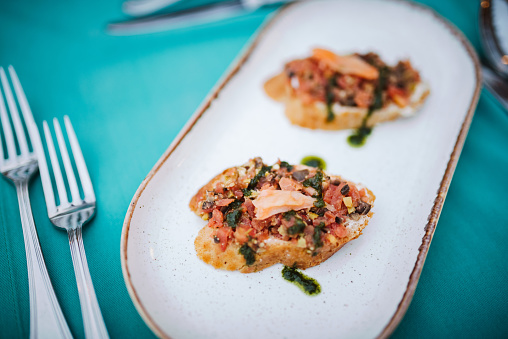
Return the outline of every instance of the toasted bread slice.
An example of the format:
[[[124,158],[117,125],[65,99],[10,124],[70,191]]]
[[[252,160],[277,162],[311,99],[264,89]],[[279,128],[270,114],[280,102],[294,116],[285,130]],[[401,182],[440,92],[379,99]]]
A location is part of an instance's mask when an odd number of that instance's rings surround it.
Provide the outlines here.
[[[317,265],[326,260],[346,244],[360,235],[372,216],[371,208],[375,199],[374,194],[362,185],[353,183],[338,176],[330,176],[320,170],[302,165],[292,166],[280,161],[272,167],[265,166],[259,158],[255,158],[245,165],[229,168],[202,187],[192,199],[189,205],[192,210],[204,219],[208,219],[208,224],[200,230],[195,240],[195,247],[197,255],[200,259],[216,268],[227,270],[238,270],[243,273],[256,272],[278,263],[293,267],[304,269]],[[305,205],[309,199],[315,201],[313,206]]]
[[[268,96],[275,100],[285,104],[285,114],[292,124],[312,129],[336,130],[356,128],[360,127],[368,112],[368,108],[364,108],[351,106],[343,106],[337,103],[332,104],[332,108],[335,118],[331,121],[327,120],[328,113],[326,103],[319,101],[305,103],[299,98],[293,90],[285,73],[281,73],[267,81],[264,85],[264,89]],[[425,83],[421,82],[414,89],[407,106],[401,107],[392,103],[374,112],[367,120],[366,126],[371,127],[379,123],[397,119],[403,117],[409,117],[415,114],[424,103],[430,92],[429,88]]]

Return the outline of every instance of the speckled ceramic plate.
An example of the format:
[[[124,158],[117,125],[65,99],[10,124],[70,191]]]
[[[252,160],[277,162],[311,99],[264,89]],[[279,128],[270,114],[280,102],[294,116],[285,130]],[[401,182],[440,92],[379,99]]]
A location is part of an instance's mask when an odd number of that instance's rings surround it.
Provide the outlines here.
[[[403,1],[366,0],[362,1],[317,1],[296,3],[282,10],[264,27],[199,109],[142,183],[132,201],[125,220],[121,243],[121,259],[126,285],[136,307],[150,328],[161,337],[186,338],[338,338],[387,337],[400,321],[412,298],[477,101],[480,87],[480,74],[476,55],[461,33],[429,9]],[[225,168],[243,163],[253,156],[261,156],[269,164],[279,158],[294,163],[309,154],[319,155],[327,161],[329,171],[366,184],[377,196],[374,216],[361,237],[351,242],[327,261],[305,271],[322,285],[322,294],[311,298],[281,278],[281,265],[276,265],[257,273],[247,274],[217,270],[199,260],[195,255],[193,240],[205,223],[188,209],[188,202],[197,189]],[[423,109],[415,117],[382,124],[376,128],[364,148],[351,148],[345,140],[351,131],[330,132],[304,129],[290,124],[285,118],[282,106],[266,97],[262,89],[264,81],[278,72],[286,61],[307,55],[314,46],[327,47],[342,53],[374,51],[389,63],[408,57],[431,87],[431,93]]]

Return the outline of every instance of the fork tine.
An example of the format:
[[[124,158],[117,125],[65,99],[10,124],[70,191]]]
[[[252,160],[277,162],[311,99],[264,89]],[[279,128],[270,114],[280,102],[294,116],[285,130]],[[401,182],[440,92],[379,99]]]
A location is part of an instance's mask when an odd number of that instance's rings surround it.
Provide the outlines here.
[[[37,156],[40,175],[44,193],[48,214],[52,215],[56,210],[56,204],[53,189],[45,155],[40,136],[39,131],[36,125],[23,89],[14,68],[10,65],[8,69],[23,117],[28,130],[29,136],[33,149]]]
[[[69,118],[66,114],[64,117],[64,122],[71,147],[74,156],[75,162],[81,182],[86,202],[95,202],[95,196],[92,184],[82,152],[79,144],[74,130]]]
[[[29,151],[28,150],[27,142],[25,134],[20,118],[17,106],[12,93],[11,88],[9,84],[5,73],[3,69],[1,69],[0,72],[1,81],[3,85],[5,95],[14,127],[18,142],[21,153],[21,155],[28,155]]]
[[[73,202],[77,202],[81,200],[79,191],[77,183],[68,152],[63,135],[60,125],[57,119],[54,117],[53,122],[56,136],[65,170]]]
[[[10,126],[10,122],[8,117],[6,107],[2,96],[0,91],[0,120],[2,125],[7,148],[7,158],[14,158],[17,154],[14,141],[14,137]],[[4,74],[4,70],[3,67],[0,67],[0,74]],[[5,84],[4,86],[4,92],[5,90]]]
[[[69,203],[62,175],[55,148],[53,141],[47,122],[43,120],[43,127],[47,146],[53,170],[53,172],[56,184],[60,202],[60,206],[67,206]]]

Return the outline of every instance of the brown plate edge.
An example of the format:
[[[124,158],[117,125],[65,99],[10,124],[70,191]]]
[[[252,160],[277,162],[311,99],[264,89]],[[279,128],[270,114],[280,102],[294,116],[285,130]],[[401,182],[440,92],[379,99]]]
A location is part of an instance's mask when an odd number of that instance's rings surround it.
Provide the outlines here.
[[[386,338],[391,335],[406,313],[415,291],[430,245],[447,193],[477,105],[481,88],[481,70],[479,60],[473,48],[463,33],[447,20],[438,14],[432,9],[424,5],[397,0],[392,0],[410,5],[429,12],[446,26],[459,39],[474,62],[477,82],[474,94],[465,119],[463,123],[442,180],[425,228],[426,232],[422,240],[416,262],[409,279],[408,285],[403,297],[390,321],[377,338]],[[246,45],[244,51],[226,74],[218,83],[191,118],[145,178],[138,188],[129,206],[124,222],[121,236],[120,253],[122,271],[128,292],[138,312],[148,326],[159,338],[172,338],[161,330],[148,313],[141,302],[133,286],[127,264],[127,252],[128,234],[134,210],[141,195],[148,184],[179,144],[217,97],[220,92],[247,60],[256,46],[275,19],[291,5],[291,3],[268,17]]]
[[[433,15],[436,19],[443,23],[462,44],[471,58],[475,66],[476,84],[474,94],[469,107],[468,112],[462,125],[448,163],[430,214],[425,228],[426,232],[422,239],[416,263],[410,276],[407,288],[398,306],[396,311],[389,322],[377,338],[381,339],[388,338],[394,331],[404,316],[411,302],[422,271],[423,267],[444,203],[454,172],[468,133],[480,95],[482,81],[481,66],[477,54],[469,41],[457,27],[446,19],[437,13],[431,8],[421,4],[410,2],[405,2],[409,5],[426,11]]]

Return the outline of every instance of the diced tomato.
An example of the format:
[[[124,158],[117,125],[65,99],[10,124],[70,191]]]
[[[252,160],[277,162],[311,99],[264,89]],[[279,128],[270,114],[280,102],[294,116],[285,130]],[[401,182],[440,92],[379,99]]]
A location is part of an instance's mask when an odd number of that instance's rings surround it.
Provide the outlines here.
[[[232,229],[229,227],[222,227],[218,229],[217,228],[216,236],[219,240],[220,246],[221,246],[221,250],[224,251],[227,247],[229,238],[232,233]]]
[[[235,238],[238,242],[241,245],[248,241],[249,240],[249,236],[253,236],[255,233],[254,229],[248,227],[240,226],[239,225],[234,233]]]
[[[217,209],[214,209],[212,213],[212,217],[209,219],[208,226],[213,228],[222,227],[223,225],[223,215],[221,211]]]
[[[409,101],[409,99],[408,95],[405,90],[392,85],[389,85],[387,89],[387,93],[390,98],[400,107],[404,107],[408,105]]]
[[[331,233],[337,237],[338,238],[342,238],[348,235],[346,234],[348,233],[344,225],[335,223],[332,224],[328,226],[331,231]]]
[[[358,190],[355,186],[351,185],[350,186],[350,191],[348,195],[352,198],[353,204],[356,206],[358,202],[360,199],[360,194]]]
[[[246,198],[244,203],[242,205],[251,218],[254,218],[255,216],[255,207],[254,205],[250,199]]]
[[[372,101],[372,95],[369,93],[365,91],[360,90],[355,94],[354,99],[355,102],[358,107],[366,108],[370,106]]]
[[[217,206],[227,206],[235,200],[233,199],[220,199],[222,200],[218,200],[215,204]]]

